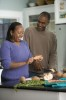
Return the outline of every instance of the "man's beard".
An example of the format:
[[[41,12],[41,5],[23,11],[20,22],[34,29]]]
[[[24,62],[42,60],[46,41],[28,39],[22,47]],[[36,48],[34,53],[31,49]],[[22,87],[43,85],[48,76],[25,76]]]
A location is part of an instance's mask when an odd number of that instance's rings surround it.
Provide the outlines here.
[[[37,27],[37,30],[40,31],[45,31],[46,27]]]

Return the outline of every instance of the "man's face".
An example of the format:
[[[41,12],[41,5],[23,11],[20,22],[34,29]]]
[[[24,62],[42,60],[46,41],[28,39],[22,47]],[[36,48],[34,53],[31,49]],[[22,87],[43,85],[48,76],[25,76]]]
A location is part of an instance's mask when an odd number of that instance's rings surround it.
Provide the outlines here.
[[[43,16],[42,16],[38,18],[37,27],[38,30],[40,31],[44,31],[49,22],[47,17]]]

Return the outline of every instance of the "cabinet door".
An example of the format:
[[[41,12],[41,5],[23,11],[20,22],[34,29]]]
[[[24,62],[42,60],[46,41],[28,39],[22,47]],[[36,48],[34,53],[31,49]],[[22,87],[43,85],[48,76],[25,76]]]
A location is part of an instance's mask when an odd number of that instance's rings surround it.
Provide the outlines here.
[[[55,0],[55,24],[59,24],[66,23],[66,0]]]

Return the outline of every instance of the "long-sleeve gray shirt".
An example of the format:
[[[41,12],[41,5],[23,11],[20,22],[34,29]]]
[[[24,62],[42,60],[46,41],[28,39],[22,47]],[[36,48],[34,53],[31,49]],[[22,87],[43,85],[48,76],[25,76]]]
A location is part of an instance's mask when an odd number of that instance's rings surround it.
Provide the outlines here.
[[[56,68],[57,70],[57,42],[56,35],[54,33],[46,31],[47,30],[43,31],[38,31],[36,28],[32,27],[33,28],[28,28],[25,30],[24,37],[24,41],[25,39],[28,43],[30,49],[33,55],[33,56],[38,55],[42,55],[43,57],[43,59],[41,63],[42,65],[42,71],[45,67],[45,69],[48,68]],[[31,66],[30,68],[30,72],[31,71],[35,72],[34,66]]]

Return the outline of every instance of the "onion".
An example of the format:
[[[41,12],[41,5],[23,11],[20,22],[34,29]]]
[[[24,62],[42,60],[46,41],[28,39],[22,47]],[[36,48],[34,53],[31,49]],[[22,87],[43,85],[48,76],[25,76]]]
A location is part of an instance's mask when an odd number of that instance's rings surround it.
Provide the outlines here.
[[[63,75],[63,73],[61,72],[57,72],[56,75],[58,77],[62,77]]]
[[[66,73],[64,73],[62,77],[66,78]]]
[[[26,79],[23,75],[20,79],[20,82],[25,83],[26,81]]]

